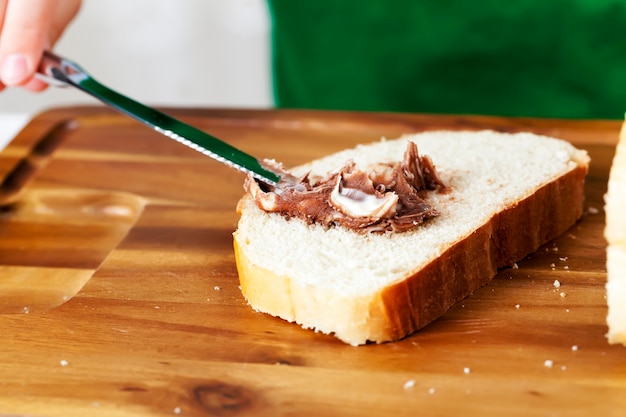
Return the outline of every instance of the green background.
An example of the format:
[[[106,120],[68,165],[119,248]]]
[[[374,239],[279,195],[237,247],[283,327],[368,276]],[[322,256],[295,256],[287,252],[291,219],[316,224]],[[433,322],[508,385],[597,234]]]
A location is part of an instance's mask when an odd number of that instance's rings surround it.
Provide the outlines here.
[[[626,3],[620,0],[521,0],[515,1],[411,0],[269,0],[273,31],[272,45],[273,53],[274,94],[277,106],[299,108],[476,114],[577,118],[623,118],[626,107]]]

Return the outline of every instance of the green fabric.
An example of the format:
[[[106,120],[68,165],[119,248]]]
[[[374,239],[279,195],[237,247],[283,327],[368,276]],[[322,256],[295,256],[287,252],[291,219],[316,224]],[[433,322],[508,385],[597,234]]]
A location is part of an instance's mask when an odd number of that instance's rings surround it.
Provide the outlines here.
[[[277,107],[443,113],[481,114],[575,118],[622,118],[626,109],[626,2],[622,0],[447,0],[269,0],[273,32],[272,43],[275,100]]]

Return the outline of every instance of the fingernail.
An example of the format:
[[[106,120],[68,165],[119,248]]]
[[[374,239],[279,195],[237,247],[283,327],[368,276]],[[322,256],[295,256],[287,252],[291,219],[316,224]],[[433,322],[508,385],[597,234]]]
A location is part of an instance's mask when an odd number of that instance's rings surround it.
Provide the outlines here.
[[[15,85],[24,81],[29,71],[28,62],[25,55],[17,53],[19,54],[8,55],[4,60],[0,72],[0,77],[5,85]]]

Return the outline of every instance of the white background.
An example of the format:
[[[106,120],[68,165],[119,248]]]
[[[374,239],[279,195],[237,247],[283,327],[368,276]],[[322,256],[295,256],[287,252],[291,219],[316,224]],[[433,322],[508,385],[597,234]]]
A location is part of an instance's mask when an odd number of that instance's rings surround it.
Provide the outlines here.
[[[220,107],[244,107],[263,108],[272,106],[269,38],[271,30],[265,0],[83,0],[82,9],[54,50],[77,62],[99,81],[137,100],[154,105]],[[49,88],[45,93],[34,93],[13,89],[0,93],[0,112],[34,114],[47,108],[72,104],[92,104],[96,102],[85,94],[71,89]]]

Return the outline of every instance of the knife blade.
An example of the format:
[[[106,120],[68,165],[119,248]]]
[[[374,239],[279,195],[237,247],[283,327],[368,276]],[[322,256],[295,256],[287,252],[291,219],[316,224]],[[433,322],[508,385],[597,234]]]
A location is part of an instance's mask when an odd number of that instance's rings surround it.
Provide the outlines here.
[[[281,178],[280,174],[254,157],[203,131],[162,112],[134,100],[104,85],[95,79],[77,63],[45,50],[38,68],[38,77],[52,85],[61,86],[66,85],[73,86],[121,112],[135,119],[167,137],[240,171],[251,175],[255,178],[271,186],[277,186]]]

